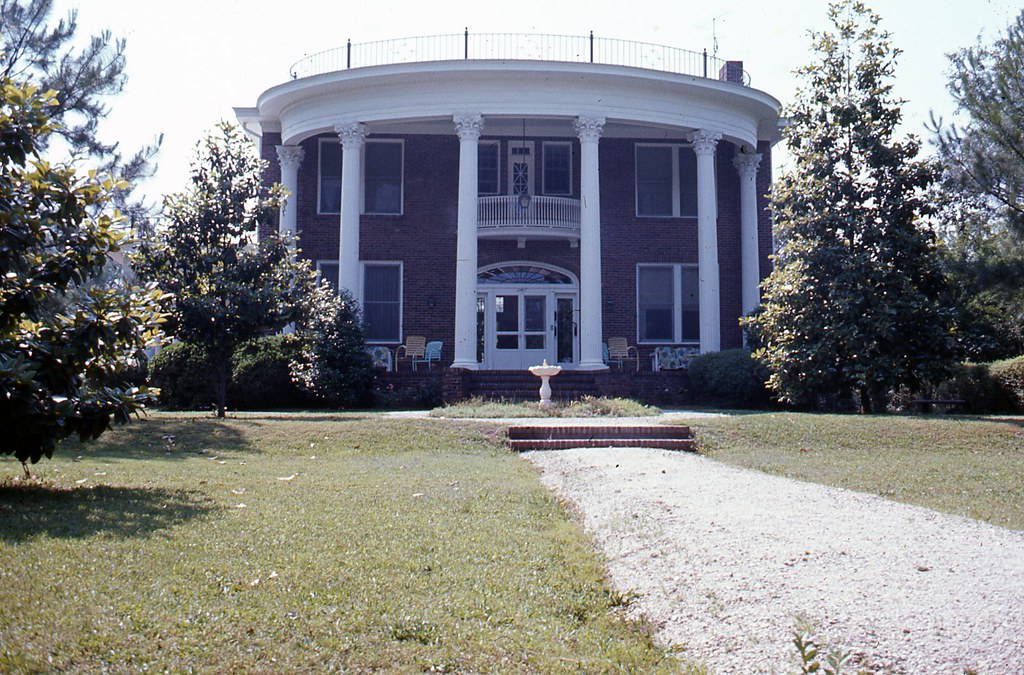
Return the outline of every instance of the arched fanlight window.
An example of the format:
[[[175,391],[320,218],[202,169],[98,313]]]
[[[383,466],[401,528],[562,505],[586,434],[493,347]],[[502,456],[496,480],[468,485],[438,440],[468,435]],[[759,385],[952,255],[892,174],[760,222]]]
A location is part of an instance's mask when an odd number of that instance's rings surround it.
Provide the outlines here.
[[[534,265],[508,265],[489,268],[478,273],[478,282],[492,284],[543,284],[570,285],[575,283],[569,275],[546,267]]]

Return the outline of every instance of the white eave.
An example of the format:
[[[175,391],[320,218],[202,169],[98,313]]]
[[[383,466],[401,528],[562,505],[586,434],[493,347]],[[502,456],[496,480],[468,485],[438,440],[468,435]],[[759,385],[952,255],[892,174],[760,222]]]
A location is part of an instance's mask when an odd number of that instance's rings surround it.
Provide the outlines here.
[[[704,128],[722,133],[728,139],[738,143],[777,142],[780,103],[767,93],[736,83],[625,66],[539,61],[470,60],[425,62],[375,66],[334,72],[288,81],[262,93],[255,108],[236,108],[236,116],[249,133],[280,132],[284,143],[295,143],[311,135],[331,131],[338,125],[361,121],[373,131],[401,130],[402,125],[424,132],[453,133],[452,114],[479,113],[485,116],[485,135],[503,133],[501,119],[534,118],[562,125],[563,132],[570,133],[572,120],[581,115],[607,118],[604,137],[633,136],[642,128],[672,130]]]

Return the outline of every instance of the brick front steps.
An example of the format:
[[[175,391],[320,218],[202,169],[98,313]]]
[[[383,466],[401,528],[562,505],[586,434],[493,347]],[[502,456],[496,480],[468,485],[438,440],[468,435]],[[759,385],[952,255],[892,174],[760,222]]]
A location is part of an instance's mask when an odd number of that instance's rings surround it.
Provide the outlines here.
[[[694,450],[694,441],[690,428],[683,425],[611,426],[591,425],[581,426],[511,426],[507,432],[513,451],[542,450],[556,450],[574,448],[607,447],[640,447],[690,451]]]

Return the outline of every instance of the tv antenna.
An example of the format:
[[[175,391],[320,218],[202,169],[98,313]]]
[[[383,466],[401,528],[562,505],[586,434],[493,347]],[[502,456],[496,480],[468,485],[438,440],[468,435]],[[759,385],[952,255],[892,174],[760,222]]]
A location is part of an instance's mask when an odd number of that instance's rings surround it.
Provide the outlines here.
[[[718,47],[717,32],[716,27],[717,17],[713,17],[712,25],[713,41],[713,52],[712,56],[717,58]]]

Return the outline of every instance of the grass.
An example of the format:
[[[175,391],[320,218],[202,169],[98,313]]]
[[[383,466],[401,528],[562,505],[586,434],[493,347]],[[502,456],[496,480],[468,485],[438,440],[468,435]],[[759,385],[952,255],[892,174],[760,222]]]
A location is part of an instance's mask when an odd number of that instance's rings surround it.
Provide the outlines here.
[[[7,458],[0,465],[0,537],[0,671],[263,671],[537,672],[674,671],[679,667],[654,644],[648,627],[623,618],[623,597],[605,585],[602,562],[562,506],[541,485],[528,465],[505,450],[494,425],[298,413],[218,419],[181,414],[158,414],[105,435],[97,445],[61,448],[53,460],[34,466],[38,481],[22,482],[20,464]]]
[[[782,413],[758,413],[691,420],[704,454],[731,464],[808,481],[870,493],[948,513],[962,515],[1012,529],[1024,530],[1024,418],[986,418],[930,416],[865,416]]]
[[[499,418],[590,417],[628,417],[655,416],[660,413],[659,409],[628,399],[584,396],[581,400],[565,401],[554,401],[549,408],[541,408],[537,402],[524,402],[492,401],[476,398],[435,409],[430,414],[435,417],[493,419]]]

